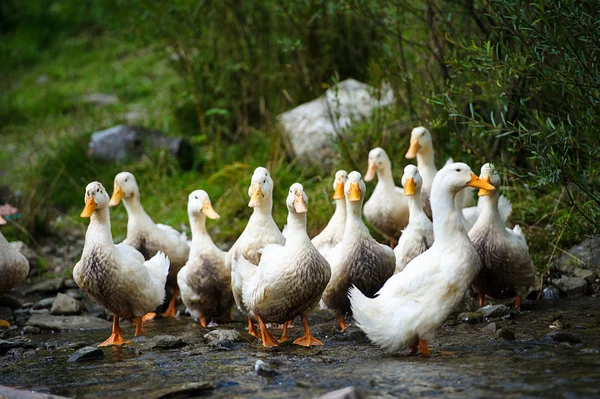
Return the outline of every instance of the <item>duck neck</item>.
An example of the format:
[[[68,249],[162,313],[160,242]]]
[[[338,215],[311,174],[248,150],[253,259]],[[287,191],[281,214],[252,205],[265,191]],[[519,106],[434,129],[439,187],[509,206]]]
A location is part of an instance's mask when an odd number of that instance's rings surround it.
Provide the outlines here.
[[[288,239],[286,242],[291,242],[290,238],[300,237],[308,239],[306,228],[306,213],[299,214],[295,212],[290,210],[288,211],[287,224],[287,231],[290,233],[287,235]]]
[[[481,220],[488,225],[494,225],[500,227],[503,231],[505,225],[500,215],[498,208],[499,195],[497,191],[492,191],[487,195],[478,198],[482,203],[482,209],[478,221]]]
[[[272,207],[273,205],[272,200],[270,197],[262,200],[259,205],[253,208],[253,212],[252,217],[265,218],[272,218]]]
[[[456,193],[442,195],[438,194],[431,197],[431,204],[433,216],[433,221],[435,242],[450,241],[454,241],[459,238],[468,236],[466,232],[461,219],[462,215],[462,210],[456,208],[454,196],[455,197]]]
[[[331,219],[336,220],[345,221],[346,217],[346,202],[345,198],[341,198],[343,199],[337,199],[334,213]]]
[[[206,238],[211,239],[207,232],[206,227],[206,217],[203,213],[198,215],[189,215],[189,218],[192,235],[192,242],[200,241],[204,241]]]
[[[344,233],[344,239],[348,236],[352,237],[352,236],[356,237],[355,231],[360,230],[366,230],[366,226],[364,224],[362,220],[362,208],[363,198],[359,201],[346,201],[346,223]]]
[[[123,198],[123,202],[128,214],[129,219],[132,221],[142,222],[146,221],[153,222],[149,216],[145,211],[141,203],[139,193],[137,193],[130,197]]]
[[[437,171],[435,164],[434,157],[434,151],[431,146],[427,146],[421,148],[417,153],[417,164],[419,172],[422,176],[425,185],[430,185]]]
[[[394,189],[395,185],[393,178],[391,167],[390,165],[386,165],[382,168],[377,170],[378,184],[376,185],[388,189]]]
[[[96,209],[91,216],[89,225],[87,230],[85,243],[97,243],[109,245],[113,245],[113,240],[111,230],[110,216],[108,208],[102,208],[100,209]]]
[[[413,195],[408,196],[409,216],[409,223],[413,223],[413,221],[416,221],[418,217],[422,214],[424,214],[422,202],[421,198],[420,187],[415,190]]]

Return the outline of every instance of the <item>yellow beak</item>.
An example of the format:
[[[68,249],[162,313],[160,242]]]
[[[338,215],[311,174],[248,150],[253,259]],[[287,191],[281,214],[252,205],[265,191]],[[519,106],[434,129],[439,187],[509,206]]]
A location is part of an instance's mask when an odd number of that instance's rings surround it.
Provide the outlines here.
[[[476,188],[482,189],[487,191],[486,196],[489,192],[490,191],[495,190],[495,187],[487,181],[485,179],[481,179],[475,175],[476,174],[471,173],[471,181],[466,185]]]
[[[344,184],[341,182],[337,182],[333,198],[334,200],[343,199],[344,197]]]
[[[248,204],[249,207],[256,207],[260,205],[261,201],[264,196],[259,185],[255,184],[256,185],[253,185],[251,198]]]
[[[485,196],[489,194],[490,192],[490,190],[482,188],[481,187],[478,193],[478,196]],[[481,180],[483,180],[489,184],[491,185],[490,180],[491,182],[491,176],[488,176]]]
[[[419,140],[415,139],[411,141],[410,146],[405,156],[407,159],[411,159],[415,158],[418,152],[421,148],[421,146],[418,141]]]
[[[8,223],[6,221],[0,214],[0,225],[4,225]]]
[[[375,163],[371,161],[370,160],[368,164],[368,168],[367,172],[364,177],[364,181],[369,182],[373,180],[376,175],[377,169],[377,167]]]
[[[210,202],[206,201],[201,212],[209,218],[215,220],[220,218],[220,216],[213,208]]]
[[[122,190],[120,186],[116,185],[114,187],[114,191],[110,200],[109,205],[111,206],[115,206],[119,204],[122,199],[124,195]]]
[[[360,199],[360,191],[359,182],[351,182],[350,185],[348,192],[348,197],[346,198],[350,201],[359,201]]]
[[[306,213],[307,211],[307,206],[303,196],[300,194],[295,194],[294,203],[293,201],[294,208],[297,213]]]
[[[97,206],[93,197],[94,196],[90,197],[86,197],[85,202],[85,206],[83,210],[79,216],[83,218],[87,218],[91,217]]]
[[[409,196],[414,195],[416,185],[414,181],[414,178],[411,177],[406,180],[403,193],[405,196]]]

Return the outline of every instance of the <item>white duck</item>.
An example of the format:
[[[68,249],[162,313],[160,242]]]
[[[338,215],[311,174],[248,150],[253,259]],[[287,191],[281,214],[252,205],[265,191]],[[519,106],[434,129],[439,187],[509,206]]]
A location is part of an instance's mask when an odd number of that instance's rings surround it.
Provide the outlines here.
[[[420,194],[422,183],[422,179],[416,166],[412,165],[407,165],[404,170],[404,174],[402,178],[402,184],[404,188],[404,195],[408,196],[408,200],[410,213],[409,222],[406,228],[404,229],[397,246],[394,250],[396,258],[396,266],[395,273],[401,272],[407,264],[417,256],[424,252],[432,246],[434,241],[433,230],[433,224],[424,212]]]
[[[474,282],[475,289],[479,296],[479,302],[482,307],[486,294],[495,298],[514,297],[514,308],[520,308],[521,298],[528,293],[529,289],[535,280],[535,271],[524,234],[518,225],[511,229],[507,228],[499,211],[499,193],[495,191],[489,193],[485,190],[480,190],[480,196],[481,212],[474,226],[469,232],[469,236],[474,244],[481,258],[482,267]],[[489,163],[482,166],[480,178],[486,180],[496,187],[500,186],[500,179],[494,167]]]
[[[350,299],[355,320],[371,341],[390,351],[409,346],[414,354],[418,346],[425,357],[429,354],[427,342],[459,303],[481,267],[479,257],[461,222],[454,203],[454,197],[458,191],[468,186],[490,190],[495,189],[492,185],[474,175],[465,163],[455,163],[444,167],[435,177],[432,188],[431,195],[435,241],[432,247],[409,263],[403,271],[389,279],[375,298],[371,299],[364,295],[357,286],[350,289]]]
[[[27,259],[20,253],[13,248],[0,231],[0,295],[7,294],[11,292],[13,288],[25,280],[29,272],[29,264]],[[9,327],[8,321],[4,320],[0,320],[0,326]],[[6,221],[0,215],[0,225],[6,224]]]
[[[387,246],[380,244],[372,238],[362,219],[361,214],[362,203],[366,192],[366,187],[359,172],[354,171],[349,174],[344,190],[347,206],[347,216],[343,240],[328,253],[327,260],[331,266],[332,276],[323,294],[322,301],[322,306],[336,315],[342,331],[346,328],[344,316],[351,313],[350,302],[348,296],[348,288],[353,285],[360,287],[368,295],[373,296],[383,285],[387,279],[393,275],[395,267],[395,258],[393,250]]]
[[[327,256],[329,251],[342,240],[344,232],[346,217],[346,203],[344,193],[344,186],[348,177],[348,173],[342,169],[336,172],[333,185],[334,191],[333,199],[335,200],[335,211],[326,227],[316,236],[312,240],[313,245],[316,247],[323,256]]]
[[[136,325],[135,337],[142,334],[142,316],[156,308],[165,298],[165,283],[169,269],[169,259],[161,251],[149,260],[145,261],[144,256],[134,248],[125,244],[114,245],[111,230],[109,211],[109,196],[101,183],[93,182],[86,187],[85,204],[81,217],[92,217],[87,231],[81,260],[73,268],[73,277],[76,282],[89,296],[114,315],[112,335],[98,346],[125,344],[119,324],[119,318],[133,319]]]
[[[147,261],[159,251],[163,252],[170,258],[170,268],[166,286],[172,290],[172,296],[167,309],[161,316],[166,317],[175,317],[177,313],[176,308],[176,301],[179,290],[177,283],[177,273],[188,260],[190,248],[186,238],[173,228],[162,224],[156,224],[145,211],[141,203],[139,189],[134,175],[128,172],[121,172],[114,178],[114,190],[109,206],[117,206],[122,199],[128,214],[127,236],[125,243],[133,247],[141,253]]]
[[[235,303],[240,310],[248,316],[248,332],[256,337],[260,337],[252,321],[250,312],[245,306],[242,299],[243,275],[236,272],[238,258],[242,256],[255,265],[259,264],[262,249],[269,244],[285,245],[285,239],[273,219],[272,214],[273,198],[273,182],[267,169],[263,167],[258,167],[254,171],[248,193],[251,198],[248,206],[254,208],[247,225],[243,232],[228,252],[226,262],[230,267],[232,278],[232,287]]]
[[[230,271],[225,262],[226,253],[220,250],[213,242],[206,229],[206,217],[216,220],[220,217],[213,208],[208,194],[203,190],[195,190],[188,196],[188,212],[192,234],[190,255],[186,264],[179,272],[177,278],[183,302],[195,318],[199,320],[201,326],[206,328],[211,319],[222,319],[231,320],[231,308],[233,304],[233,298],[231,288],[231,276]]]
[[[411,159],[417,158],[417,166],[423,181],[423,185],[421,191],[424,211],[431,220],[432,216],[430,200],[430,193],[433,181],[437,171],[435,163],[435,156],[433,147],[432,136],[428,129],[422,127],[416,127],[412,130],[411,135],[410,146],[404,157]]]
[[[306,231],[307,197],[301,184],[295,182],[291,187],[286,202],[288,213],[287,223],[288,235],[285,245],[273,244],[267,245],[263,250],[258,268],[241,256],[238,263],[237,272],[243,275],[243,300],[248,309],[252,311],[258,320],[260,325],[263,346],[278,346],[277,341],[270,333],[264,323],[285,323],[281,342],[287,340],[287,326],[296,316],[301,316],[305,334],[294,341],[295,344],[306,346],[324,344],[311,335],[306,314],[316,306],[331,276],[331,269],[326,260],[313,245]]]
[[[392,166],[389,158],[386,152],[382,149],[378,147],[371,150],[369,154],[368,170],[364,180],[368,182],[374,179],[377,174],[378,181],[374,191],[369,199],[365,204],[363,210],[365,217],[371,224],[374,228],[389,239],[391,248],[394,248],[401,233],[408,223],[409,213],[407,197],[404,197],[400,188],[395,186],[392,173]]]

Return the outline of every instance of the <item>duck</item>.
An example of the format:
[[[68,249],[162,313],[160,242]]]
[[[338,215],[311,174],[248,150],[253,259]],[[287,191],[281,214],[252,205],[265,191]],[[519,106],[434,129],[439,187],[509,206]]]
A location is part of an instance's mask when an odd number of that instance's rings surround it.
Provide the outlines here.
[[[405,155],[406,159],[417,159],[417,167],[422,178],[423,182],[421,190],[421,195],[423,203],[423,208],[427,216],[432,220],[432,214],[430,200],[430,193],[437,170],[435,163],[435,155],[432,136],[429,130],[422,126],[412,128],[411,134],[410,145]]]
[[[396,262],[394,252],[390,247],[381,244],[372,238],[362,219],[362,205],[366,191],[366,187],[360,172],[354,171],[349,174],[344,187],[344,193],[346,201],[346,223],[342,241],[331,250],[326,258],[330,265],[332,276],[322,296],[322,308],[327,309],[335,315],[342,331],[346,329],[345,316],[351,314],[350,302],[347,294],[349,287],[353,285],[358,287],[367,295],[373,296],[394,273]]]
[[[338,170],[335,175],[333,186],[334,191],[333,198],[335,202],[335,210],[333,215],[324,229],[316,236],[312,239],[312,243],[322,255],[326,257],[329,251],[342,240],[344,232],[346,217],[346,203],[344,193],[344,186],[348,178],[348,173],[344,170]]]
[[[323,345],[323,343],[311,335],[308,323],[307,313],[317,306],[331,276],[331,269],[328,262],[312,243],[306,230],[308,198],[301,183],[293,183],[286,200],[288,211],[287,225],[288,229],[288,236],[284,245],[270,244],[264,247],[258,268],[241,255],[237,270],[238,274],[243,274],[243,300],[245,305],[256,317],[260,326],[262,343],[264,347],[278,346],[278,342],[287,341],[287,324],[300,315],[304,329],[304,335],[294,341],[294,344],[304,346]],[[279,341],[272,336],[265,323],[285,324],[282,337]]]
[[[186,238],[173,228],[163,224],[156,224],[145,211],[141,203],[139,188],[134,175],[129,172],[121,172],[115,176],[113,193],[110,202],[110,206],[117,206],[122,200],[128,215],[127,236],[124,242],[140,252],[146,260],[150,259],[159,251],[163,252],[170,258],[170,268],[166,286],[172,291],[172,296],[166,311],[162,313],[162,317],[173,317],[177,316],[176,302],[179,291],[177,284],[177,274],[186,263],[189,257],[190,247]],[[150,314],[145,318],[152,318],[154,314]]]
[[[481,188],[478,193],[480,197],[481,212],[474,226],[469,232],[469,236],[481,258],[482,267],[475,279],[474,284],[475,290],[478,294],[480,307],[484,305],[484,300],[486,295],[496,298],[507,298],[514,297],[514,308],[520,309],[522,297],[526,295],[535,280],[535,271],[525,235],[518,224],[512,229],[507,228],[500,212],[498,190],[490,192]],[[494,166],[487,162],[481,169],[480,178],[487,181],[495,187],[500,187],[500,178]]]
[[[248,206],[254,209],[245,229],[227,253],[226,261],[231,271],[233,296],[238,309],[248,317],[248,333],[256,337],[261,338],[251,318],[251,311],[246,308],[243,301],[242,291],[244,282],[244,275],[236,272],[237,262],[241,255],[248,261],[256,266],[259,264],[263,248],[269,244],[285,245],[285,238],[274,221],[272,215],[274,183],[267,168],[258,167],[254,170],[247,196],[251,197]]]
[[[1,232],[0,233],[0,276],[3,276],[0,280],[0,295],[9,294],[13,288],[25,280],[29,272],[29,262],[22,254],[13,248]],[[0,326],[9,327],[10,323],[5,320],[0,320]],[[0,215],[0,225],[4,225],[7,224],[6,220]]]
[[[475,175],[467,164],[461,163],[454,163],[444,167],[435,176],[430,194],[432,210],[435,241],[431,247],[408,263],[402,272],[395,275],[388,280],[374,298],[370,298],[357,285],[351,288],[349,294],[352,311],[357,325],[371,341],[388,351],[396,351],[403,347],[409,347],[412,354],[416,354],[420,348],[422,356],[429,356],[428,341],[458,305],[480,269],[480,258],[459,217],[460,212],[456,209],[454,199],[457,192],[468,186],[491,191],[495,189],[491,184]]]
[[[402,179],[402,184],[404,188],[404,195],[408,197],[408,201],[410,213],[408,225],[403,231],[397,246],[394,250],[396,261],[396,265],[395,274],[401,272],[408,263],[431,247],[434,241],[433,224],[424,212],[420,192],[423,181],[416,166],[412,165],[407,165],[404,169],[404,173]]]
[[[123,243],[115,245],[112,238],[109,210],[109,196],[102,184],[98,182],[91,182],[85,188],[85,206],[81,214],[81,218],[90,218],[90,223],[87,229],[82,256],[73,269],[73,279],[91,298],[113,314],[112,335],[98,346],[119,345],[125,344],[119,324],[119,318],[135,321],[135,336],[142,335],[142,318],[162,303],[165,296],[165,285],[169,271],[170,259],[161,251],[146,261],[143,254],[131,246]]]
[[[219,214],[213,208],[208,193],[203,190],[195,190],[188,196],[188,212],[192,235],[190,254],[187,262],[178,273],[177,278],[178,285],[180,289],[182,301],[194,318],[198,319],[201,326],[206,329],[209,322],[214,319],[224,319],[228,321],[232,320],[231,308],[233,304],[230,269],[226,266],[226,252],[222,251],[215,245],[206,229],[206,217],[215,220],[220,218]]]
[[[375,189],[367,202],[365,203],[363,211],[366,219],[375,229],[389,240],[391,248],[394,248],[401,233],[408,223],[409,215],[408,202],[402,193],[402,189],[396,187],[393,179],[391,162],[386,152],[382,148],[376,147],[369,152],[368,163],[368,169],[364,179],[365,183],[371,181],[377,176],[378,180]]]

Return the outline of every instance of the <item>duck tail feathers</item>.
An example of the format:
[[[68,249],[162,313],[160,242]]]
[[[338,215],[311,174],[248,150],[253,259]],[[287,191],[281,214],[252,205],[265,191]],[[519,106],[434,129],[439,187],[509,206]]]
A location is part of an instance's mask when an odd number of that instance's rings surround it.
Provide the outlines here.
[[[505,195],[501,195],[499,198],[498,203],[498,210],[503,221],[506,223],[512,212],[512,204],[509,199],[504,196]]]
[[[158,251],[156,255],[144,263],[147,269],[151,279],[154,283],[164,288],[168,274],[169,273],[170,261],[168,257],[164,252]]]

